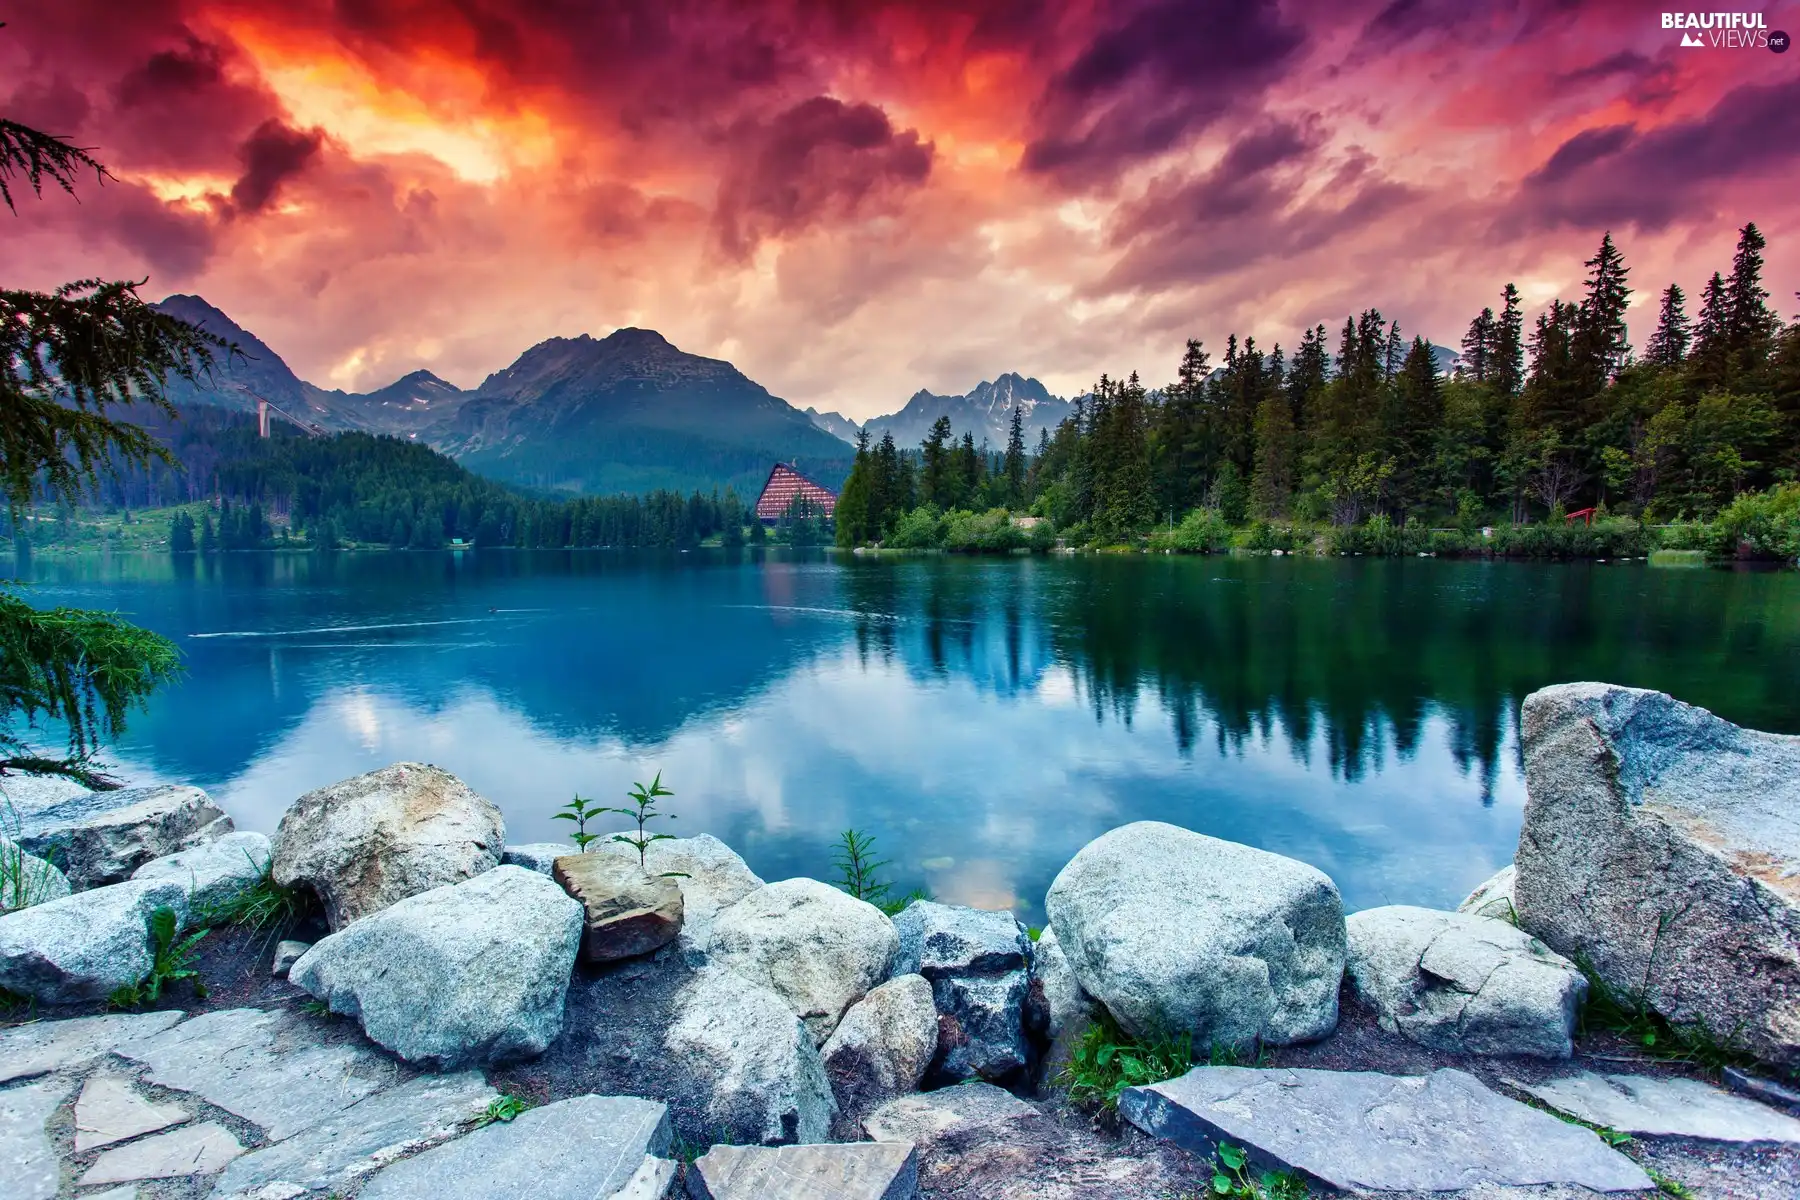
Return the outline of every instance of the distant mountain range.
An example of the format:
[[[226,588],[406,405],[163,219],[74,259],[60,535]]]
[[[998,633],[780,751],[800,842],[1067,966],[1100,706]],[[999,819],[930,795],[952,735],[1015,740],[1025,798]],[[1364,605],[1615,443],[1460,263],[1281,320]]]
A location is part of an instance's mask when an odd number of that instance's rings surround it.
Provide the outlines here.
[[[548,491],[584,494],[733,487],[753,499],[774,461],[789,461],[820,482],[835,488],[848,472],[851,456],[844,442],[725,362],[684,353],[653,331],[625,327],[604,338],[554,338],[540,343],[469,392],[421,369],[373,393],[328,391],[300,379],[270,347],[200,297],[176,295],[156,306],[240,345],[245,357],[221,364],[207,387],[175,382],[169,397],[179,407],[196,403],[254,412],[259,395],[299,422],[331,430],[358,429],[421,441],[491,478]]]
[[[1040,428],[1052,431],[1072,410],[1071,402],[1050,394],[1040,381],[1009,372],[992,381],[984,381],[964,395],[939,395],[923,389],[915,393],[897,413],[872,418],[862,426],[836,412],[822,412],[808,407],[806,414],[815,426],[853,444],[861,427],[869,430],[872,442],[891,432],[896,443],[906,449],[916,448],[940,416],[950,416],[953,437],[959,440],[964,432],[972,433],[978,445],[985,441],[993,450],[1003,449],[1009,437],[1012,412],[1015,406],[1023,410],[1024,434],[1028,451],[1036,445]]]

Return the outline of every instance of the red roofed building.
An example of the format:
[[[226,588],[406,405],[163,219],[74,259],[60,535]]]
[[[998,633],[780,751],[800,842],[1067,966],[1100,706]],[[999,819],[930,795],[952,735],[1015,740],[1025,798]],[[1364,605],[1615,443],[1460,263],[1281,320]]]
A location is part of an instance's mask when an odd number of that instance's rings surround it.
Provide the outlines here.
[[[836,494],[801,475],[793,466],[776,462],[755,505],[755,515],[761,522],[772,523],[787,515],[796,502],[803,498],[810,510],[809,515],[820,515],[828,518],[833,515],[837,499]]]

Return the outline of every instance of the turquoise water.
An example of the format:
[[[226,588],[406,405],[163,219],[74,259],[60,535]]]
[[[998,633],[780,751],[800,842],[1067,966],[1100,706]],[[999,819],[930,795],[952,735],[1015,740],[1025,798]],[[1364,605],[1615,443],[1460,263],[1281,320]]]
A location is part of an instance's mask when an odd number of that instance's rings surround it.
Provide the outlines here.
[[[1750,726],[1800,732],[1800,575],[1577,564],[1154,557],[856,559],[744,551],[635,556],[599,551],[227,556],[179,565],[160,555],[36,560],[24,569],[33,603],[112,608],[176,640],[186,656],[187,678],[158,697],[110,754],[126,778],[199,783],[248,828],[268,830],[303,791],[401,759],[425,760],[452,770],[503,807],[510,841],[559,840],[571,829],[549,815],[575,793],[619,802],[632,782],[662,771],[677,834],[715,833],[765,877],[832,876],[833,840],[848,825],[873,833],[897,887],[925,886],[946,901],[1012,908],[1036,922],[1052,876],[1085,841],[1122,822],[1154,818],[1305,859],[1333,875],[1352,909],[1385,903],[1450,904],[1512,856],[1524,797],[1516,738],[1517,702],[1547,683],[1588,678],[1664,689]]]

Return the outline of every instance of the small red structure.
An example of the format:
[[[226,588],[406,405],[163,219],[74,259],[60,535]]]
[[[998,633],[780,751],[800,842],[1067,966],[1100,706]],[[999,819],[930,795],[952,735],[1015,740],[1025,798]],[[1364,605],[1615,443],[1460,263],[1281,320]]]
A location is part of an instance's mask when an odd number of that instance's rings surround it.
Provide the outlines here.
[[[1568,523],[1578,519],[1585,519],[1585,524],[1590,527],[1597,510],[1594,506],[1567,513],[1564,518]]]
[[[795,467],[784,463],[775,463],[754,508],[756,518],[765,523],[774,523],[787,514],[798,500],[804,499],[811,511],[809,515],[817,515],[829,518],[833,515],[837,499],[836,494],[802,475]]]

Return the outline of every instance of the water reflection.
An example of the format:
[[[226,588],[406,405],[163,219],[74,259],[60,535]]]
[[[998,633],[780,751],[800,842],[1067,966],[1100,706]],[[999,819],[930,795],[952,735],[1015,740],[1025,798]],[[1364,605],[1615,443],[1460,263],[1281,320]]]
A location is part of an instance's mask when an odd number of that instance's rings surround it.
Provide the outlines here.
[[[875,833],[902,886],[925,884],[950,901],[1013,906],[1033,920],[1053,872],[1086,840],[1127,819],[1157,818],[1307,859],[1334,875],[1353,907],[1386,902],[1449,903],[1510,855],[1522,802],[1514,714],[1521,696],[1548,682],[1588,677],[1663,688],[1747,724],[1792,732],[1800,722],[1790,684],[1800,673],[1800,576],[1426,561],[1110,558],[876,560],[719,553],[653,557],[558,553],[233,556],[178,567],[159,557],[34,561],[36,601],[115,608],[181,641],[190,669],[115,750],[129,773],[206,785],[249,827],[268,829],[301,791],[405,757],[446,765],[503,806],[515,841],[562,837],[549,812],[571,794],[614,796],[660,767],[676,788],[677,832],[712,831],[738,847],[765,878],[830,874],[831,840],[850,824]]]

